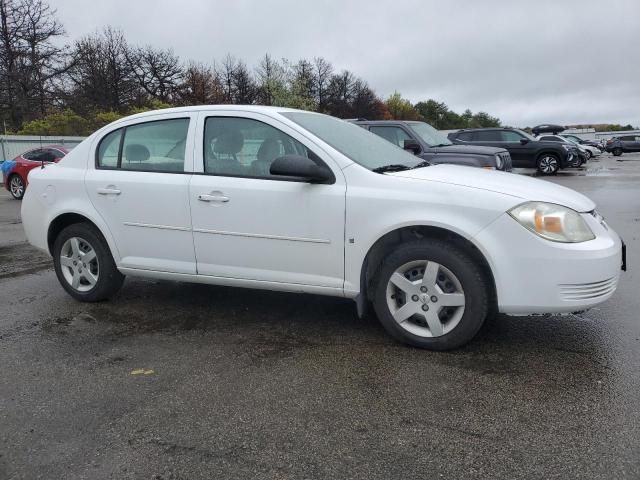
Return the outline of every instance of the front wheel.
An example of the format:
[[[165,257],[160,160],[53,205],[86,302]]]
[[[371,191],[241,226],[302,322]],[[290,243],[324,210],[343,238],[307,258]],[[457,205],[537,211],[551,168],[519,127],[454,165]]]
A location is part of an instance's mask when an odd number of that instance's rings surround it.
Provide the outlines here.
[[[110,297],[118,291],[124,280],[124,276],[118,271],[105,239],[99,231],[91,225],[84,223],[70,225],[61,231],[54,243],[53,250],[53,256],[55,271],[61,285],[70,295],[78,300],[86,302],[94,302],[104,300]]]
[[[621,156],[622,154],[623,153],[621,148],[617,147],[618,148],[614,148],[612,152],[614,156]]]
[[[591,151],[587,150],[586,153],[586,159],[587,161],[591,159],[593,155],[593,153]]]
[[[13,198],[19,200],[23,198],[25,191],[25,186],[24,182],[21,177],[17,174],[12,174],[8,180],[9,190]]]
[[[388,333],[399,341],[417,347],[434,350],[449,350],[462,346],[471,340],[481,327],[487,315],[489,300],[489,290],[485,276],[479,266],[462,249],[439,240],[424,240],[401,245],[382,262],[375,276],[374,305],[377,316]]]
[[[544,154],[537,160],[537,168],[538,172],[544,175],[552,175],[556,174],[559,169],[559,162],[558,158],[554,155],[550,154]]]

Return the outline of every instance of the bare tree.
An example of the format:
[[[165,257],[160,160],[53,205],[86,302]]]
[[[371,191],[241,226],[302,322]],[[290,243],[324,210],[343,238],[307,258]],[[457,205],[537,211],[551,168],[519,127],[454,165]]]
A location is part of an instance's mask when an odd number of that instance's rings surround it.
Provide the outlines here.
[[[315,57],[313,65],[314,91],[316,98],[316,102],[318,111],[323,112],[326,110],[326,92],[333,73],[333,68],[331,64],[322,57]]]
[[[226,98],[222,82],[213,69],[205,65],[197,63],[191,63],[186,69],[183,75],[183,81],[180,87],[178,100],[180,104],[185,105],[210,104],[224,103]]]
[[[133,107],[140,106],[144,103],[144,91],[140,88],[138,80],[129,59],[132,55],[131,50],[121,31],[107,27],[101,32],[84,38],[76,42],[72,55],[73,60],[72,65],[67,72],[70,85],[67,103],[79,112],[85,112],[89,110],[108,111],[125,111]]]
[[[52,103],[53,79],[63,71],[66,48],[56,44],[55,39],[63,35],[64,30],[56,18],[56,11],[42,0],[0,0],[0,101],[4,117],[8,119],[11,126],[16,130],[23,121],[45,113]]]
[[[165,50],[157,49],[151,46],[147,46],[143,48],[126,49],[125,53],[131,67],[131,70],[142,90],[153,100],[158,100],[167,103],[172,102],[175,98],[182,79],[183,71],[179,58],[174,54],[172,50]]]
[[[285,72],[285,68],[278,61],[273,59],[269,54],[265,54],[256,69],[257,91],[257,98],[260,103],[264,105],[274,105],[274,101],[281,93],[285,86],[286,77]]]

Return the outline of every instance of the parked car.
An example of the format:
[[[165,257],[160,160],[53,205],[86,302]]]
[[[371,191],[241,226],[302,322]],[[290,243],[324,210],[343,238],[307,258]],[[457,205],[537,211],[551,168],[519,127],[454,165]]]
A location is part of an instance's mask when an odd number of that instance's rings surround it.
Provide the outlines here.
[[[28,173],[33,169],[40,166],[44,163],[58,162],[70,151],[62,146],[53,145],[29,150],[13,159],[13,166],[5,173],[3,169],[3,183],[5,187],[15,199],[22,199],[28,184]]]
[[[573,166],[574,160],[579,153],[577,147],[555,142],[538,141],[532,136],[522,130],[511,128],[484,128],[482,129],[465,129],[450,133],[448,137],[454,143],[466,145],[481,145],[506,148],[509,152],[514,167],[529,168],[536,168],[541,174],[548,175],[555,174],[560,169]]]
[[[591,145],[587,143],[581,143],[575,140],[575,136],[569,135],[559,134],[558,137],[575,145],[583,152],[586,154],[587,160],[591,159],[591,158],[599,156],[602,152],[598,147]]]
[[[597,148],[602,153],[605,149],[604,143],[602,141],[594,140],[583,139],[575,135],[571,134],[565,134],[563,133],[559,135],[580,144],[584,146],[589,146]]]
[[[637,134],[633,135],[627,135],[615,137],[607,141],[606,148],[605,146],[606,151],[611,153],[615,156],[619,156],[623,154],[623,153],[640,152],[640,135]]]
[[[426,167],[424,161],[355,125],[323,114],[276,107],[226,105],[174,108],[133,115],[109,124],[84,140],[60,162],[32,171],[21,212],[28,242],[52,255],[57,278],[72,298],[90,302],[111,298],[121,287],[125,275],[253,288],[322,294],[355,299],[359,315],[371,304],[385,329],[398,340],[420,347],[441,350],[456,348],[474,338],[490,309],[508,314],[555,313],[581,311],[609,299],[618,285],[624,250],[620,238],[604,221],[589,198],[564,187],[525,176],[445,164]]]
[[[598,155],[600,154],[599,150],[594,147],[590,147],[585,145],[580,145],[566,138],[561,135],[553,135],[544,134],[535,138],[540,141],[544,141],[555,142],[574,146],[578,149],[579,153],[574,159],[573,166],[578,167],[585,163],[595,155],[590,149],[592,149],[596,151]]]
[[[353,120],[354,123],[387,140],[397,146],[411,152],[432,164],[448,163],[506,171],[512,171],[512,162],[508,151],[502,148],[467,145],[455,145],[444,135],[427,123],[418,121],[399,121],[395,120],[381,121]]]

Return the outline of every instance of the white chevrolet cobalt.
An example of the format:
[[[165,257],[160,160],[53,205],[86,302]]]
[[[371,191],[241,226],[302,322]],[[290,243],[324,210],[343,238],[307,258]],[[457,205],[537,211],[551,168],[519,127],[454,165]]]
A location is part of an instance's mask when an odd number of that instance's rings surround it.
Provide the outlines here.
[[[549,182],[505,173],[453,165],[432,166],[356,125],[321,114],[282,108],[226,105],[177,108],[138,114],[117,121],[92,134],[58,163],[32,170],[21,210],[28,241],[52,255],[58,280],[69,294],[80,301],[99,301],[115,295],[126,275],[234,286],[341,296],[355,299],[361,315],[371,304],[388,333],[404,343],[436,350],[453,349],[473,339],[491,310],[516,315],[581,311],[607,300],[616,289],[623,260],[623,244],[585,196]]]

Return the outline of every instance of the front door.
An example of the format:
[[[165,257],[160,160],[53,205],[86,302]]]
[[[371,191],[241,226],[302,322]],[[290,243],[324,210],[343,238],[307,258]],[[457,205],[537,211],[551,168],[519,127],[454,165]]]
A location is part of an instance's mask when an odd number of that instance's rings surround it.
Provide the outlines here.
[[[97,147],[95,168],[88,168],[85,180],[85,185],[91,201],[109,228],[115,241],[121,261],[119,266],[123,267],[167,272],[195,274],[196,270],[191,225],[189,202],[189,183],[192,164],[193,136],[196,121],[191,121],[190,115],[173,116],[162,115],[156,120],[128,124],[103,136]]]
[[[311,142],[289,127],[263,115],[246,112],[202,113],[197,135],[204,140],[196,142],[195,165],[201,164],[202,174],[192,176],[190,187],[190,196],[194,241],[198,274],[238,279],[342,289],[344,273],[344,225],[346,185],[340,169],[336,167],[330,157]],[[269,170],[273,160],[284,155],[301,155],[326,164],[334,173],[335,181],[330,184],[313,184],[272,175]]]

